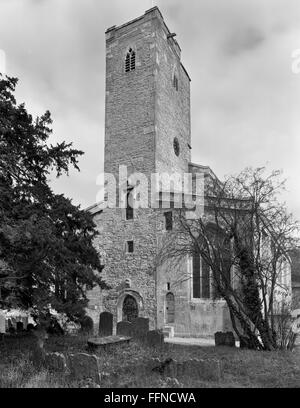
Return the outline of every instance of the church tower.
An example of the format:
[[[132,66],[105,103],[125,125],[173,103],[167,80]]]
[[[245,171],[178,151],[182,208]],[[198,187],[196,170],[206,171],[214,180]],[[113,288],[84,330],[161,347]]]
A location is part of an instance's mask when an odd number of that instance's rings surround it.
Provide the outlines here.
[[[190,159],[191,138],[190,129],[190,79],[181,62],[181,50],[175,38],[175,34],[170,32],[158,8],[147,10],[144,15],[118,27],[114,26],[106,30],[106,93],[105,116],[105,172],[118,176],[119,165],[124,165],[148,176],[152,173],[159,172],[187,172]]]
[[[169,31],[158,8],[154,7],[140,17],[118,27],[114,26],[106,30],[106,86],[105,109],[105,172],[114,175],[117,181],[121,164],[127,166],[128,172],[143,173],[147,178],[150,187],[150,176],[154,173],[185,173],[189,172],[191,143],[190,120],[190,79],[181,62],[181,50],[175,38],[176,34]],[[100,312],[112,312],[115,323],[125,320],[131,321],[134,317],[147,317],[151,328],[163,327],[167,321],[165,301],[172,281],[172,272],[159,271],[156,264],[159,242],[170,226],[171,211],[160,208],[140,208],[130,211],[124,208],[106,208],[102,210],[95,206],[90,208],[100,233],[95,243],[99,251],[104,268],[102,272],[103,278],[111,289],[103,290],[101,294],[94,290],[89,294],[89,314],[96,322]]]

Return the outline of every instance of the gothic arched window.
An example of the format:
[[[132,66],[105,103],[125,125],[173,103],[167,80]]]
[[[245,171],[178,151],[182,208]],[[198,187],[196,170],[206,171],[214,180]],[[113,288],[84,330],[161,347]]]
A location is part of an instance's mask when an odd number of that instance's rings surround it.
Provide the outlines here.
[[[129,72],[130,71],[135,70],[135,61],[136,57],[135,52],[132,48],[130,48],[126,55],[125,62],[125,72]]]

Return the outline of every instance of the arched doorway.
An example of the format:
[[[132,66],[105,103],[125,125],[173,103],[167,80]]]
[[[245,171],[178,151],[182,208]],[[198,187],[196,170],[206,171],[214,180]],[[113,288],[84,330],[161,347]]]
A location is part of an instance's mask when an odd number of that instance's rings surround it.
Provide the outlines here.
[[[138,305],[134,297],[130,295],[126,295],[126,296],[123,302],[122,313],[122,320],[131,322],[136,318],[138,317]]]
[[[166,294],[166,323],[174,323],[175,319],[175,301],[174,294],[170,292]]]

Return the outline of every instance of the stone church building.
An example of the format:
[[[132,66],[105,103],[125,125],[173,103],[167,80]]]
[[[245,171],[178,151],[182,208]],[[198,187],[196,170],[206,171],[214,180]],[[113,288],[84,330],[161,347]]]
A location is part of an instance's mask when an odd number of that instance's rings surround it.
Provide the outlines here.
[[[142,173],[150,179],[152,173],[185,173],[200,174],[205,178],[216,177],[209,167],[193,164],[191,160],[191,143],[190,78],[181,60],[181,50],[174,33],[169,30],[159,9],[155,6],[140,17],[120,26],[113,26],[106,31],[106,89],[105,112],[105,154],[104,171],[113,175],[118,180],[119,166],[124,165],[132,172]],[[113,313],[115,323],[122,320],[131,320],[136,316],[149,317],[151,329],[158,328],[168,330],[178,336],[199,336],[212,335],[217,331],[232,330],[228,310],[224,300],[214,298],[210,272],[203,269],[201,259],[197,261],[186,257],[175,267],[168,264],[158,265],[156,261],[161,241],[172,227],[172,208],[104,208],[94,205],[88,209],[92,214],[100,234],[95,243],[104,265],[102,275],[110,290],[95,289],[89,292],[88,314],[98,327],[100,313],[106,311]]]

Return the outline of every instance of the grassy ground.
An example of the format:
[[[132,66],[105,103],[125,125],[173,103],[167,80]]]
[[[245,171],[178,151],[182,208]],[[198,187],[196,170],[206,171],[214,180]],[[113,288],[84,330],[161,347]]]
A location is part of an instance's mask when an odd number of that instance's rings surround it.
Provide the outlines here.
[[[117,372],[118,368],[129,364],[136,357],[158,357],[162,359],[171,358],[181,361],[191,358],[217,358],[223,362],[224,376],[220,383],[200,381],[196,378],[179,378],[180,386],[201,388],[206,387],[300,387],[300,352],[296,350],[292,352],[260,352],[220,347],[206,347],[184,346],[166,344],[159,350],[146,347],[141,344],[133,342],[130,346],[117,347],[109,352],[98,353],[103,371],[108,373]],[[4,342],[0,344],[0,388],[13,387],[31,388],[40,387],[52,388],[81,387],[87,385],[73,381],[66,377],[44,370],[38,370],[31,364],[29,356],[33,341],[31,336],[5,338]],[[170,387],[158,374],[149,375],[145,378],[140,378],[136,380],[129,374],[119,376],[114,382],[108,379],[102,383],[104,387],[118,386],[137,387]],[[83,336],[77,337],[52,337],[47,340],[46,345],[47,350],[63,352],[87,352],[86,345],[87,338]]]

